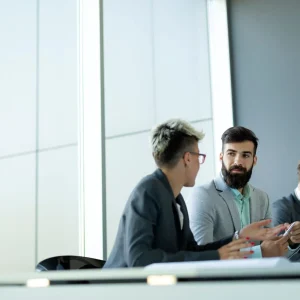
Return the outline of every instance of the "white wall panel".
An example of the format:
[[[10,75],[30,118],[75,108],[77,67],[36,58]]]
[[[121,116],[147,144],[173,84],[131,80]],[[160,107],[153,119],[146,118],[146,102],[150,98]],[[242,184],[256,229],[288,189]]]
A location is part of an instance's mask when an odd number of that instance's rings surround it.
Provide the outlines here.
[[[209,62],[207,28],[206,0],[153,0],[154,36],[154,59],[155,63],[154,70],[156,101],[156,112],[158,122],[175,117],[179,117],[190,121],[211,118],[211,107],[210,84]]]
[[[78,92],[78,34],[77,1],[71,0],[40,0],[39,3],[39,148],[45,148],[73,143],[77,143],[77,114]]]
[[[149,138],[150,132],[146,133],[106,140],[106,163],[107,197],[106,201],[107,213],[107,243],[108,255],[109,255],[116,237],[118,225],[126,202],[132,190],[143,177],[153,172],[156,168],[152,156]]]
[[[79,255],[79,225],[78,180],[77,146],[73,146],[39,153],[38,172],[38,260],[40,261],[48,257],[66,254]]]
[[[105,79],[105,102],[106,124],[106,136],[110,136],[115,135],[143,130],[151,128],[154,121],[154,101],[153,78],[153,53],[151,16],[152,12],[151,0],[106,0],[104,3],[104,37]]]
[[[37,13],[36,0],[20,1],[12,0],[10,1],[0,1],[0,24],[1,32],[0,65],[0,131],[1,140],[0,151],[0,156],[31,151],[35,150],[36,111],[35,107],[36,103],[36,42],[37,20]]]
[[[0,160],[0,179],[1,183],[0,194],[1,203],[0,218],[1,222],[0,231],[0,239],[1,243],[0,252],[0,265],[1,272],[6,272],[33,271],[35,266],[35,206],[36,202],[35,197],[35,154],[29,154]]]
[[[207,121],[198,122],[192,124],[196,129],[201,130],[205,133],[205,137],[199,144],[199,148],[200,152],[207,155],[204,164],[200,165],[200,169],[197,176],[195,185],[201,185],[206,183],[212,180],[215,176],[215,168],[214,145],[213,143],[214,139],[213,132],[212,119]],[[183,188],[182,194],[186,201],[190,192],[192,188]]]

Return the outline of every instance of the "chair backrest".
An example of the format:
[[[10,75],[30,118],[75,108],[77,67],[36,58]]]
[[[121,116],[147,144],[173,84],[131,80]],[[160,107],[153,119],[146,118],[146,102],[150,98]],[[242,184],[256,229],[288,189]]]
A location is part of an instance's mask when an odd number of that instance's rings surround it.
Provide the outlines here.
[[[35,270],[39,272],[44,271],[67,270],[93,269],[100,269],[104,266],[105,262],[106,261],[102,260],[86,257],[65,255],[66,256],[59,256],[48,258],[38,263]]]

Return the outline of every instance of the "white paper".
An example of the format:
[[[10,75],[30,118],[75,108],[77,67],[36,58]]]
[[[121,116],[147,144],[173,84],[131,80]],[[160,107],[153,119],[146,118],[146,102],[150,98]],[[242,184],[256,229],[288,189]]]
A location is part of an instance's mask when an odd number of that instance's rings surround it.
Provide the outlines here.
[[[197,262],[199,261],[189,262],[162,263],[151,264],[145,268],[147,269],[156,270],[189,269],[206,269],[235,268],[233,269],[240,268],[264,268],[287,267],[292,265],[289,260],[283,257],[277,258],[270,258],[248,259],[226,260],[215,260],[205,261]]]

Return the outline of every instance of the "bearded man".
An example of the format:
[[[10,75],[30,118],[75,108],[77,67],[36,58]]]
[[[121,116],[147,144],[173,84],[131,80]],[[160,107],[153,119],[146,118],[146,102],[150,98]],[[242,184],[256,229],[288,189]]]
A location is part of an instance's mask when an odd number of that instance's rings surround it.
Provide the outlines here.
[[[190,227],[197,243],[201,245],[213,242],[221,239],[233,233],[238,239],[240,230],[251,223],[266,219],[270,219],[271,224],[271,210],[269,198],[267,194],[249,184],[253,168],[258,160],[256,154],[258,143],[258,139],[252,131],[244,127],[238,126],[227,129],[222,136],[222,151],[220,154],[220,161],[222,165],[220,175],[209,183],[205,185],[193,188],[187,202],[187,206],[190,219]],[[287,238],[275,237],[271,240],[265,241],[260,245],[258,241],[253,249],[254,253],[251,258],[272,257],[284,256],[288,251],[288,247]]]

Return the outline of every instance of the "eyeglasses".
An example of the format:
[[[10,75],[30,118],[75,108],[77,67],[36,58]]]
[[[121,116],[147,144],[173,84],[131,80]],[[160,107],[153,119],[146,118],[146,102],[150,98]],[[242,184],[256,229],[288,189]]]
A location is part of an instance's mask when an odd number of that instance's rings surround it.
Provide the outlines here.
[[[206,158],[206,154],[199,153],[195,152],[190,152],[189,150],[189,153],[196,155],[198,155],[199,159],[199,163],[202,164],[204,163]]]

